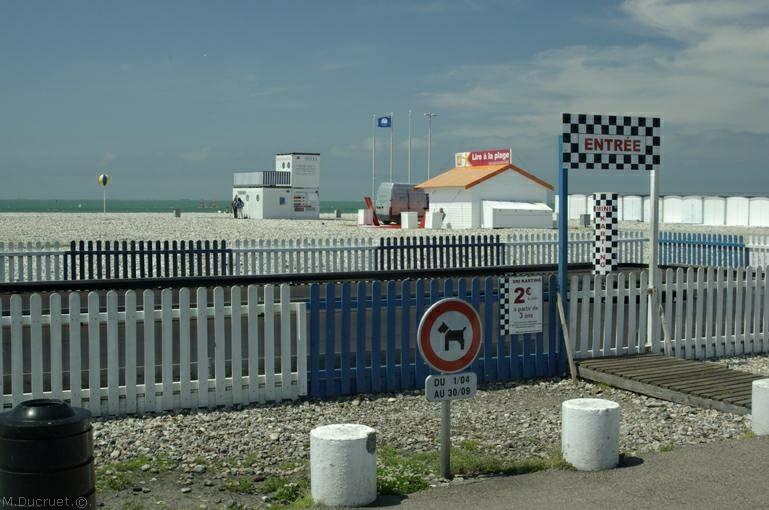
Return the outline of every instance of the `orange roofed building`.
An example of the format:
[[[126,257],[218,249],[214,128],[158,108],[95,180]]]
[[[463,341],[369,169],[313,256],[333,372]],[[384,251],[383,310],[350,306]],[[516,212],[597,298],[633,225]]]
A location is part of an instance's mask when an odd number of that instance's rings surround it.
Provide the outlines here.
[[[416,186],[429,194],[430,212],[442,210],[445,214],[442,226],[453,229],[482,228],[552,228],[552,209],[547,205],[551,200],[554,188],[551,184],[520,168],[513,164],[488,165],[487,166],[455,167]]]

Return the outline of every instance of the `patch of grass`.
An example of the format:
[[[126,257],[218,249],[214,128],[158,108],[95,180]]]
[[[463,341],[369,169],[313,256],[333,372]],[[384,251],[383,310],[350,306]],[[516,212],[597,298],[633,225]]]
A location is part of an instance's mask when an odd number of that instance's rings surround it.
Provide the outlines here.
[[[307,467],[307,460],[288,460],[290,461],[285,461],[277,465],[277,469],[283,471],[287,471],[295,469],[299,467]]]
[[[756,434],[751,430],[746,430],[740,437],[740,439],[751,439],[756,437]]]
[[[476,440],[465,440],[460,443],[460,448],[467,451],[477,451],[480,447],[480,441]]]
[[[380,494],[404,495],[425,489],[429,486],[427,480],[430,475],[437,475],[440,471],[440,463],[439,452],[410,454],[400,452],[390,447],[380,447],[379,452],[379,463],[377,471],[378,489]],[[474,441],[464,442],[457,448],[452,449],[451,462],[452,474],[464,476],[469,475],[498,474],[515,475],[550,469],[574,469],[571,465],[564,460],[560,453],[555,453],[547,458],[507,459],[480,451],[480,443]]]
[[[310,482],[308,476],[294,477],[270,477],[261,482],[256,482],[252,476],[241,476],[228,479],[224,485],[225,490],[241,494],[262,494],[269,495],[272,508],[287,509],[299,509],[311,507],[313,502],[310,493]]]
[[[598,387],[598,389],[604,392],[608,391],[613,388],[608,384],[601,382],[597,382],[593,383]]]
[[[158,473],[163,473],[172,469],[176,465],[173,460],[163,457],[151,457],[144,455],[125,461],[113,463],[96,467],[96,486],[97,490],[108,490],[119,491],[128,489],[135,485],[142,472],[141,467],[145,465],[150,465],[150,473],[153,469]]]
[[[133,501],[127,501],[129,502],[124,502],[121,507],[122,510],[144,510],[145,507],[141,503]]]
[[[240,476],[238,477],[233,477],[226,480],[224,484],[224,489],[227,491],[240,494],[256,494],[256,483],[252,476]]]
[[[669,452],[674,450],[675,449],[675,445],[671,443],[665,443],[667,444],[662,444],[658,449],[659,452]]]

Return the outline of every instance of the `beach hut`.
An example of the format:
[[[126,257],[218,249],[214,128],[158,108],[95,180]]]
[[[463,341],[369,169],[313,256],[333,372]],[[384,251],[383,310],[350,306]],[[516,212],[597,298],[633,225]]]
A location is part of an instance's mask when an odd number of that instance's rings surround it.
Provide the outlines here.
[[[752,227],[769,227],[769,198],[765,197],[755,197],[749,199],[749,225]]]
[[[663,223],[681,223],[682,215],[682,206],[683,200],[681,196],[671,195],[662,198],[663,208],[664,214],[660,216]]]
[[[643,200],[643,222],[649,223],[651,219],[651,214],[650,197],[646,196]],[[664,209],[664,201],[661,197],[658,201],[658,219],[662,220]]]
[[[748,198],[744,197],[726,197],[726,226],[749,226],[749,217],[750,211]]]
[[[430,211],[434,212],[442,209],[445,215],[443,223],[446,228],[455,229],[478,228],[515,228],[519,227],[536,228],[552,228],[552,210],[546,205],[554,189],[552,185],[521,168],[509,163],[507,164],[452,168],[416,186],[416,188],[425,190],[429,196]],[[545,206],[531,208],[532,203]]]
[[[623,214],[620,216],[623,221],[643,221],[643,201],[641,196],[635,195],[628,195],[623,197]]]
[[[695,196],[683,196],[681,204],[681,223],[690,224],[703,224],[703,198],[700,196]]]
[[[581,214],[589,214],[590,212],[587,207],[587,196],[583,194],[574,194],[569,196],[569,220],[579,220]]]
[[[721,226],[725,225],[726,219],[726,200],[724,197],[714,196],[703,197],[703,224],[713,226]]]

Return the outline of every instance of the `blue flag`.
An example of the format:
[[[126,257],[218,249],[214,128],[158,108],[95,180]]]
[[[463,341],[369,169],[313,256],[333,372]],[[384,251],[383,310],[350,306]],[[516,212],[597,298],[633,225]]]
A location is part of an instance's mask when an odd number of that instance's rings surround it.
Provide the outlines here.
[[[390,116],[384,116],[382,117],[378,117],[377,122],[377,126],[381,128],[391,128],[392,124],[392,117]]]

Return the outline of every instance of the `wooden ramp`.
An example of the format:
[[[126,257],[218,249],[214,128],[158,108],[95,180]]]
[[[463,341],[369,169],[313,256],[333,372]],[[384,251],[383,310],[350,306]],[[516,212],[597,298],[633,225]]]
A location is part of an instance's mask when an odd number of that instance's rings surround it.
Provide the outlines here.
[[[750,414],[752,381],[766,377],[730,369],[716,363],[682,359],[654,354],[636,355],[576,360],[579,376],[585,379],[606,384],[637,393],[679,403],[705,408],[710,408],[738,414]]]

